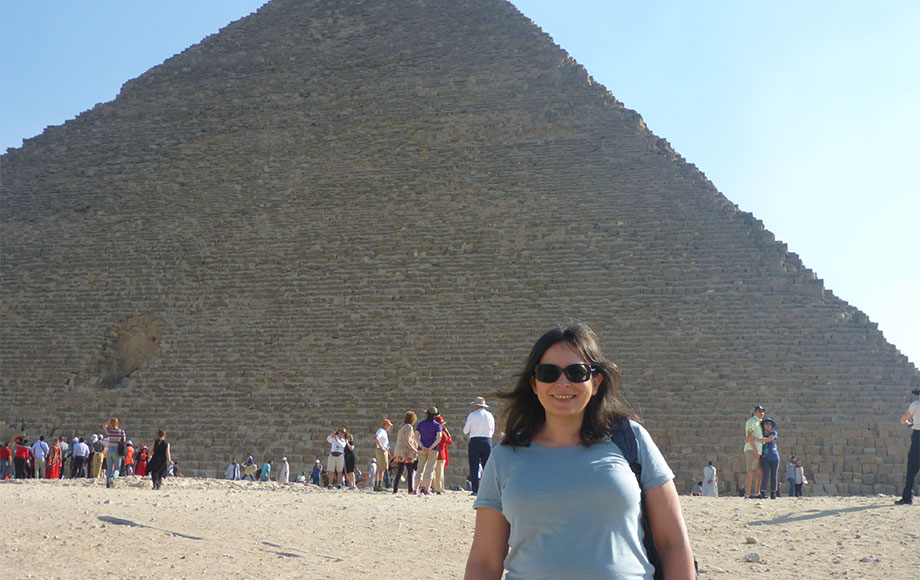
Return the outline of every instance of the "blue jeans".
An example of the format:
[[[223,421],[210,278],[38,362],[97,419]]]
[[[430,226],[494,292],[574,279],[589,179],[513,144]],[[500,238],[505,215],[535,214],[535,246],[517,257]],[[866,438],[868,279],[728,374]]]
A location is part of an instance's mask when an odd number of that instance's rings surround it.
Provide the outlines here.
[[[773,493],[775,493],[777,485],[777,474],[779,465],[779,461],[775,460],[762,459],[761,460],[762,475],[761,488],[761,493],[764,493],[768,490]],[[770,483],[769,489],[767,485],[768,479]]]
[[[484,468],[489,458],[492,446],[491,437],[471,437],[468,446],[470,470],[469,477],[471,484],[471,491],[478,494],[479,488],[479,471],[480,465]]]
[[[113,478],[113,473],[117,473],[120,472],[122,458],[118,453],[118,444],[109,445],[106,457],[106,480],[108,484]]]
[[[9,472],[10,462],[4,459],[5,460],[0,460],[0,481],[5,480]]]

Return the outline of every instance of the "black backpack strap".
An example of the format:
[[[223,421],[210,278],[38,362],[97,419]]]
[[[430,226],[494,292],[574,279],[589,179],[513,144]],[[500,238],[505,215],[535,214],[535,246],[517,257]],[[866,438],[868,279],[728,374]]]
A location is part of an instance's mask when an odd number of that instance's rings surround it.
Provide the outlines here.
[[[610,430],[611,439],[620,449],[637,478],[641,489],[641,473],[642,467],[639,460],[638,445],[637,439],[629,423],[628,419],[622,418],[614,422]]]
[[[611,425],[610,432],[611,440],[619,447],[635,476],[641,491],[641,523],[644,533],[643,544],[648,560],[655,567],[654,580],[663,580],[663,572],[657,548],[655,547],[647,512],[645,494],[641,480],[642,466],[639,458],[638,443],[637,438],[627,418],[620,418]]]
[[[641,522],[644,532],[643,544],[649,561],[655,568],[653,580],[663,580],[663,570],[658,552],[655,546],[651,531],[651,525],[648,517],[645,494],[641,480],[642,467],[639,457],[637,438],[627,418],[620,418],[611,425],[610,432],[611,439],[620,449],[637,479],[641,492]],[[696,578],[699,579],[698,562],[694,557],[694,565],[696,569]]]

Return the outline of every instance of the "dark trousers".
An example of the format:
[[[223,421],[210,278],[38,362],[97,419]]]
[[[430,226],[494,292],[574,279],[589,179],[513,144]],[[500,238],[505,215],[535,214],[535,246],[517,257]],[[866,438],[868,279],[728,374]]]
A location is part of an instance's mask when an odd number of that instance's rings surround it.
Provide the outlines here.
[[[153,484],[153,489],[160,489],[165,472],[165,470],[157,470],[150,473]]]
[[[484,468],[489,458],[492,446],[491,437],[471,437],[468,446],[470,472],[469,477],[471,484],[471,491],[478,494],[479,488],[479,469],[481,465]]]
[[[916,477],[920,471],[920,430],[912,429],[911,442],[908,454],[907,471],[905,485],[902,494],[902,499],[906,501],[912,501],[913,489]]]
[[[794,486],[794,493],[795,497],[801,497],[803,496],[802,492],[803,484],[801,483],[795,483]]]
[[[28,473],[27,466],[28,460],[24,458],[20,458],[16,457],[18,458],[14,458],[14,471],[15,479],[24,479],[28,477]]]
[[[407,485],[409,494],[413,492],[414,486],[414,470],[415,468],[413,463],[400,463],[398,464],[393,485],[393,494],[397,493],[400,480],[404,470],[405,470],[406,474]]]
[[[81,456],[73,456],[72,459],[71,478],[81,478],[85,476],[84,471],[85,457]]]

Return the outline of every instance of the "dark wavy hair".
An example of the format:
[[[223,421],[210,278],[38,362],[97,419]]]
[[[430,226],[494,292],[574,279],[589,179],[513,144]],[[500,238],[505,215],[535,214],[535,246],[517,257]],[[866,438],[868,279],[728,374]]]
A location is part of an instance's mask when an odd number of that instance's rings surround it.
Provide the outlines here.
[[[595,333],[586,323],[574,323],[565,328],[559,327],[552,329],[539,338],[530,351],[523,370],[518,376],[515,388],[511,392],[498,393],[498,397],[509,402],[502,413],[505,434],[502,445],[529,446],[534,435],[546,421],[545,411],[532,387],[534,370],[547,350],[558,343],[566,343],[583,357],[585,362],[596,367],[603,377],[596,394],[592,396],[586,407],[581,430],[582,445],[589,446],[608,439],[611,427],[615,421],[625,418],[637,420],[622,397],[621,376],[616,365],[604,357]]]

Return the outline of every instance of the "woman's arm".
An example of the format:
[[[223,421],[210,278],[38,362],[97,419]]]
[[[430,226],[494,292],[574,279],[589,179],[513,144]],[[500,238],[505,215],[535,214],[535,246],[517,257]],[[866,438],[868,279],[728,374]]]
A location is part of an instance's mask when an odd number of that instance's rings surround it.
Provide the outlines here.
[[[695,566],[677,492],[673,480],[645,492],[648,514],[655,545],[660,556],[665,578],[669,580],[693,580],[695,576]]]
[[[502,513],[496,509],[483,507],[476,510],[476,519],[474,536],[464,575],[464,580],[484,580],[501,579],[504,569],[504,560],[508,553],[508,540],[510,533],[510,525]]]

